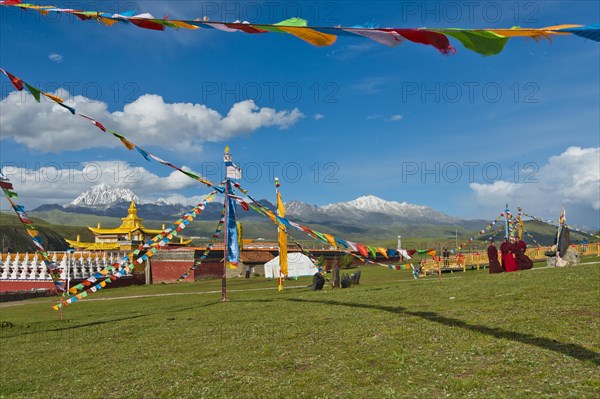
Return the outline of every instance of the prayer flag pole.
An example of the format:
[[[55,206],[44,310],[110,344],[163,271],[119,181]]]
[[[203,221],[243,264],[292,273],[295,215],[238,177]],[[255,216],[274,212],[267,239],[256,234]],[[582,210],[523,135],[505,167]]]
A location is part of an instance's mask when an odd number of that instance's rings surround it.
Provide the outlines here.
[[[230,182],[228,177],[226,177],[226,181],[224,194],[225,222],[224,236],[223,257],[222,280],[222,302],[227,302],[227,286],[226,282],[228,249],[228,234],[229,202],[229,196]],[[229,153],[229,148],[230,147],[226,146],[224,156],[224,161],[227,166],[227,162],[231,162],[231,156]]]
[[[288,274],[287,255],[287,232],[284,226],[282,226],[277,219],[278,244],[279,252],[279,266],[278,291],[283,291],[283,283],[284,277]],[[280,184],[279,180],[276,176],[275,179],[277,208],[277,216],[281,218],[285,217],[285,207],[283,203],[279,189]]]
[[[282,264],[282,260],[281,255],[282,257],[281,248],[281,244],[280,240],[278,240],[279,258],[279,264],[278,287],[278,291],[283,291],[283,286],[282,269],[281,271]],[[276,196],[277,210],[277,214],[279,214],[279,187],[280,183],[278,177],[275,177]],[[280,231],[279,233],[280,227],[279,223],[276,223],[276,228],[278,237],[279,239]]]
[[[68,293],[70,288],[70,284],[71,262],[71,254],[75,252],[73,248],[69,248],[66,252],[67,258],[67,264],[66,283],[67,281],[66,287],[66,291],[64,292],[63,293],[62,297],[64,298],[66,293]],[[63,309],[64,305],[59,308],[59,320],[63,320]]]
[[[508,207],[508,203],[506,203],[505,214],[505,238],[508,239],[509,237],[509,219],[508,215],[509,211]]]
[[[234,195],[232,185],[232,179],[241,179],[242,175],[242,169],[233,163],[231,154],[229,152],[229,147],[225,147],[224,160],[226,168],[226,178],[225,183],[226,187],[224,191],[225,197],[224,203],[225,209],[225,217],[224,252],[224,258],[222,280],[222,302],[226,302],[227,298],[226,289],[226,276],[228,267],[237,268],[239,261],[240,254],[239,235],[236,222],[236,201],[239,202],[240,198]]]
[[[222,276],[222,303],[227,301],[226,283],[227,265],[227,257],[228,235],[228,230],[229,229],[225,228],[224,235],[223,263]],[[225,196],[225,220],[228,221],[228,185],[226,185]],[[228,183],[230,179],[226,179],[226,183]]]

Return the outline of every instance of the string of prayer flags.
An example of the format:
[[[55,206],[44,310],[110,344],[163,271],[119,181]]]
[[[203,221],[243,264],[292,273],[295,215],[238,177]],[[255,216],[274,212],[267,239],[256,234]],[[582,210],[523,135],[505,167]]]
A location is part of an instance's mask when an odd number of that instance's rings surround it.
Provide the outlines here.
[[[300,248],[301,252],[307,256],[317,267],[319,273],[324,274],[324,270],[323,265],[319,260],[317,257],[315,257],[313,253],[309,251],[302,247],[302,246],[299,242],[295,241],[294,240],[295,245],[299,248]],[[286,233],[289,235],[289,232]]]
[[[551,225],[555,227],[559,227],[561,226],[552,220],[548,219],[542,219],[523,212],[523,215],[539,222]],[[600,235],[595,234],[578,228],[565,223],[563,224],[571,230],[574,231],[591,236],[600,238]],[[520,212],[523,209],[519,208]]]
[[[510,38],[519,37],[530,38],[537,41],[557,35],[573,35],[600,43],[600,25],[565,24],[538,28],[527,28],[515,27],[500,29],[424,28],[403,28],[393,27],[387,28],[354,26],[356,27],[327,27],[309,26],[306,20],[299,18],[290,18],[274,24],[253,24],[246,21],[224,22],[208,21],[207,19],[181,20],[158,19],[149,13],[137,13],[133,10],[114,14],[98,11],[90,11],[59,8],[51,5],[45,6],[24,3],[20,0],[0,0],[0,6],[17,7],[25,11],[33,10],[45,15],[52,13],[75,15],[80,20],[95,20],[104,26],[111,26],[117,23],[124,23],[155,31],[163,31],[167,29],[181,29],[196,30],[200,28],[210,29],[226,32],[243,32],[249,34],[259,34],[270,33],[289,34],[317,47],[330,46],[336,42],[338,36],[344,36],[366,38],[393,48],[404,41],[431,46],[443,54],[453,54],[457,51],[450,43],[449,36],[462,44],[464,48],[485,56],[495,55],[502,51]]]
[[[453,253],[455,253],[459,251],[466,245],[474,241],[481,236],[489,232],[505,215],[505,213],[501,213],[497,218],[489,223],[485,228],[480,230],[478,233],[471,237],[466,241],[465,241],[450,251]]]
[[[128,273],[135,268],[135,262],[141,263],[156,252],[156,247],[163,245],[171,240],[176,234],[170,232],[177,229],[182,230],[181,223],[185,229],[186,224],[182,223],[184,218],[189,218],[200,213],[204,208],[207,202],[212,200],[217,192],[213,192],[203,203],[196,206],[192,211],[187,213],[172,225],[146,243],[141,245],[138,249],[125,256],[119,261],[103,270],[99,273],[93,275],[89,278],[81,283],[71,288],[70,292],[74,294],[95,282],[97,278],[101,278],[113,270],[116,270],[116,274],[112,276],[120,277]]]
[[[157,250],[157,246],[165,245],[167,243],[189,224],[189,222],[202,213],[208,202],[212,201],[218,192],[216,189],[206,197],[201,204],[196,205],[191,211],[186,213],[169,227],[165,229],[161,232],[134,251],[128,254],[116,262],[71,288],[69,291],[73,296],[62,299],[61,303],[55,304],[52,308],[58,311],[62,306],[67,306],[103,288],[108,284],[132,271],[136,267],[134,263],[141,263],[153,255]],[[105,279],[98,283],[98,279]],[[112,271],[113,275],[107,276]]]
[[[373,261],[368,258],[370,253],[376,258],[377,248],[371,247],[373,251],[372,253],[367,246],[349,241],[336,238],[332,236],[336,242],[343,243],[343,246],[349,249],[338,248],[343,252],[352,256],[358,259],[362,262],[385,267],[392,270],[405,270],[414,269],[411,263],[397,265],[389,264],[385,264]],[[329,240],[325,236],[325,234],[318,232],[282,217],[275,218],[270,216],[269,215],[273,212],[263,206],[245,190],[244,193],[254,205],[253,209],[261,209],[257,213],[269,216],[282,230],[282,225],[294,227],[296,229],[305,233],[315,240],[319,240],[325,243],[329,243]],[[354,251],[360,252],[358,254],[354,253]]]
[[[527,230],[523,229],[523,234],[527,235],[530,239],[531,238],[535,245],[539,248],[542,246],[539,243],[535,238],[535,237],[530,234]]]
[[[69,110],[73,115],[77,115],[89,121],[95,126],[99,128],[102,132],[109,133],[118,138],[128,150],[136,149],[147,161],[154,160],[206,185],[223,193],[223,188],[216,186],[206,179],[190,171],[185,170],[173,164],[158,157],[136,145],[121,134],[108,129],[101,123],[89,116],[76,112],[75,108],[66,105],[63,99],[55,95],[44,92],[28,84],[21,79],[1,68],[0,72],[7,76],[17,90],[21,91],[26,87],[39,103],[40,93],[53,101],[57,104]]]
[[[177,281],[180,282],[187,278],[191,272],[197,269],[207,257],[211,251],[222,230],[224,224],[225,216],[225,203],[220,218],[220,219],[216,229],[210,241],[205,250],[201,256],[199,260],[195,261],[193,266],[180,277]]]
[[[571,26],[560,29],[557,30],[557,33],[571,33],[578,36],[598,42],[600,42],[600,24],[590,24],[592,25],[583,26],[571,25]]]
[[[208,195],[202,203],[197,205],[189,212],[176,221],[170,226],[145,243],[140,245],[138,249],[125,256],[118,262],[106,268],[102,271],[93,275],[88,279],[77,285],[71,287],[70,291],[73,295],[87,286],[86,281],[94,283],[93,279],[102,278],[102,274],[104,275],[113,270],[118,269],[123,266],[129,266],[132,270],[135,266],[132,262],[140,263],[147,259],[148,250],[152,250],[158,246],[164,246],[176,235],[172,234],[179,228],[179,232],[186,226],[183,222],[185,218],[191,217],[193,219],[196,215],[200,214],[205,207],[207,203],[213,200],[216,193],[216,191]]]
[[[37,251],[40,255],[47,270],[54,284],[55,289],[60,292],[65,292],[64,283],[60,278],[61,271],[49,257],[43,246],[39,231],[37,229],[29,218],[24,207],[14,202],[14,199],[18,198],[18,194],[14,190],[12,183],[0,171],[0,187],[11,206],[30,237]]]

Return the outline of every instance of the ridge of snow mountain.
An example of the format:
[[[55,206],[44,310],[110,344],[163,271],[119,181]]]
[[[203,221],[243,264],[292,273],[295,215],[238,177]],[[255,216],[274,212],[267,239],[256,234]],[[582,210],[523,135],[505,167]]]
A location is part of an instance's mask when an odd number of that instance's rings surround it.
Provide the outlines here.
[[[308,204],[300,201],[293,200],[284,204],[286,209],[286,214],[301,215],[317,212],[317,213],[321,211],[320,207],[313,205]]]
[[[426,206],[412,204],[405,202],[388,201],[372,195],[366,195],[350,201],[326,205],[320,207],[303,203],[299,201],[292,201],[286,205],[286,212],[297,217],[312,219],[322,217],[342,217],[350,219],[360,219],[371,218],[377,214],[377,216],[385,215],[402,219],[422,219],[443,222],[454,222],[460,220]]]
[[[81,193],[78,197],[68,204],[64,205],[65,208],[72,206],[83,206],[87,207],[106,206],[121,202],[129,202],[133,199],[136,203],[139,202],[139,198],[129,189],[125,188],[112,187],[102,183],[91,188],[91,189]]]
[[[395,221],[446,223],[452,223],[461,221],[461,219],[452,217],[427,206],[417,205],[405,202],[388,201],[373,195],[365,195],[350,201],[318,206],[295,200],[285,203],[287,216],[303,221],[320,222],[335,222],[350,223],[359,221],[368,224],[377,224]],[[160,198],[156,201],[143,203],[130,189],[113,187],[105,184],[99,184],[82,193],[75,199],[62,207],[70,212],[117,216],[122,217],[132,198],[138,206],[138,212],[141,217],[152,219],[162,219],[179,216],[189,210],[190,206]],[[222,201],[216,201],[207,205],[204,213],[207,218],[219,217]],[[240,212],[239,218],[260,217],[251,212]],[[275,206],[267,200],[259,200],[261,204],[274,210]],[[42,205],[39,210],[50,209],[50,205]]]
[[[432,210],[432,209],[425,206],[416,205],[405,202],[400,203],[393,201],[387,201],[372,195],[362,196],[354,200],[333,204],[326,205],[322,207],[323,210],[354,209],[370,212],[389,213],[404,215],[411,213],[425,213]]]
[[[170,201],[169,201],[163,198],[159,198],[158,200],[154,202],[155,205],[162,206],[171,206],[180,205]]]

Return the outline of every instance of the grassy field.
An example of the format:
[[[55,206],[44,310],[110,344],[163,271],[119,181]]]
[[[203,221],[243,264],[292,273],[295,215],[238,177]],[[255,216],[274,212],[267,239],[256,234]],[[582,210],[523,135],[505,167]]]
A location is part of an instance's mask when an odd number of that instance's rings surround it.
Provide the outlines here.
[[[553,269],[542,269],[490,276],[485,270],[443,275],[441,283],[436,276],[413,281],[407,271],[391,271],[381,268],[363,268],[362,284],[351,289],[314,292],[308,290],[309,278],[286,282],[287,288],[279,294],[273,282],[261,279],[229,281],[229,302],[220,303],[220,281],[122,288],[95,293],[89,300],[66,308],[62,322],[50,308],[51,298],[4,304],[0,309],[0,398],[38,397],[43,398],[168,398],[472,398],[598,398],[600,394],[600,339],[599,335],[600,263]],[[600,258],[587,258],[584,262],[598,262]]]

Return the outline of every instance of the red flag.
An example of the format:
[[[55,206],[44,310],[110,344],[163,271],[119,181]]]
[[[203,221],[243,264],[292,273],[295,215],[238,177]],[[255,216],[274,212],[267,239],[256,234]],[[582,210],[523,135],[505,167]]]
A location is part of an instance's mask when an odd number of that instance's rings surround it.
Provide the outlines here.
[[[6,189],[8,190],[12,190],[13,188],[12,183],[8,182],[7,182],[0,180],[0,188]]]
[[[447,37],[441,33],[418,29],[381,29],[383,30],[396,32],[408,40],[413,42],[432,46],[439,50],[442,54],[453,54],[456,50],[451,46]]]
[[[165,26],[161,24],[151,20],[135,18],[129,18],[128,21],[139,27],[152,30],[158,30],[163,31],[165,30]]]
[[[228,28],[237,29],[247,33],[255,34],[262,33],[266,33],[267,31],[262,29],[256,28],[248,24],[240,23],[227,23],[225,24]]]
[[[368,258],[369,254],[369,252],[366,246],[357,243],[356,245],[359,253],[363,256],[367,258]]]
[[[23,81],[19,78],[4,70],[5,69],[0,69],[0,71],[6,75],[10,80],[14,86],[17,90],[22,91],[24,86]]]

